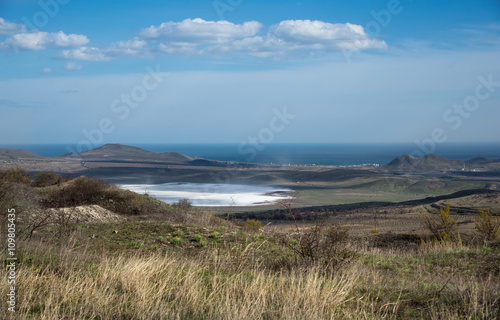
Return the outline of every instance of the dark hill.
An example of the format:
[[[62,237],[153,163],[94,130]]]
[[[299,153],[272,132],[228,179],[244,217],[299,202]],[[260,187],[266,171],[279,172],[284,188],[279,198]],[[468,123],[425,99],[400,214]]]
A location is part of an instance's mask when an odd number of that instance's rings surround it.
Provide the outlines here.
[[[0,149],[0,160],[9,160],[30,159],[43,159],[46,158],[36,154],[35,154],[25,150],[19,149]]]
[[[490,159],[482,157],[477,157],[466,161],[466,164],[471,165],[485,165],[495,163],[499,163],[500,161],[500,159]]]
[[[175,152],[164,152],[166,153],[153,152],[136,147],[119,144],[107,144],[97,148],[84,151],[76,155],[68,156],[71,158],[78,158],[87,161],[148,161],[170,163],[186,163],[193,160],[191,157]]]
[[[457,160],[449,160],[443,157],[439,156],[435,154],[428,154],[423,157],[417,157],[406,155],[399,156],[394,159],[389,163],[383,166],[382,165],[382,169],[394,171],[435,171],[455,169],[456,170],[463,168],[464,162]]]

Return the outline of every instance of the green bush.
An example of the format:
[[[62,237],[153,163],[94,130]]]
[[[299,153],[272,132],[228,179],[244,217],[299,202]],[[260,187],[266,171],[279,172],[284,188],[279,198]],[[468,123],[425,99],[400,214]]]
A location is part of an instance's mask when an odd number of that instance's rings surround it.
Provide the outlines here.
[[[178,231],[176,231],[173,235],[177,237],[181,237],[184,236],[184,232],[180,230]]]
[[[178,237],[175,237],[172,239],[172,243],[176,245],[179,245],[183,243],[183,240],[182,239]]]

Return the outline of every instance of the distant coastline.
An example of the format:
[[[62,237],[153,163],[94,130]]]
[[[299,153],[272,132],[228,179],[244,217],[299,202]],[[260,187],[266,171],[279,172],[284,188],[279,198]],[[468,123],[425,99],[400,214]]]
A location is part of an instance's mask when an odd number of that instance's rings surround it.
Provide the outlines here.
[[[272,163],[282,165],[291,164],[296,165],[305,164],[328,165],[357,165],[370,163],[383,165],[388,163],[398,156],[404,154],[409,154],[419,149],[415,144],[409,143],[342,143],[298,144],[273,144],[265,145],[263,149],[258,151],[256,158],[251,162],[262,163]],[[131,144],[130,145],[156,152],[178,152],[187,156],[224,161],[248,162],[247,155],[238,153],[238,144]],[[462,143],[452,142],[436,146],[434,153],[448,159],[465,161],[479,156],[487,158],[500,158],[500,142],[466,142]],[[42,156],[59,156],[67,153],[67,146],[75,150],[77,146],[69,144],[0,144],[0,148],[23,149]]]

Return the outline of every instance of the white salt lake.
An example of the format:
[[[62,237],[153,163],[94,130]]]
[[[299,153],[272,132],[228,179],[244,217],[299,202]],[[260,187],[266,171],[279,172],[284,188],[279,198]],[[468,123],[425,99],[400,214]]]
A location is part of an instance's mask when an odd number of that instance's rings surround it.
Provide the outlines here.
[[[267,186],[262,186],[231,184],[190,183],[165,183],[163,184],[128,184],[120,185],[121,188],[126,189],[142,194],[146,193],[153,197],[170,204],[174,203],[182,199],[187,199],[195,206],[251,206],[271,204],[279,200],[291,199],[292,197],[286,193],[294,191],[290,189]]]

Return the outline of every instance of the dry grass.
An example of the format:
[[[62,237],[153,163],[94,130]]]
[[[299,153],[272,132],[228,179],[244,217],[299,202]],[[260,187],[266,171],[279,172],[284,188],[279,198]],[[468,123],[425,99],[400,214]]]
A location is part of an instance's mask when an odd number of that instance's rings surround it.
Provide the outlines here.
[[[352,238],[346,248],[356,252],[356,258],[336,269],[327,271],[319,264],[296,264],[289,268],[279,268],[277,262],[262,259],[278,242],[268,245],[273,238],[250,236],[243,244],[228,238],[234,231],[230,229],[218,236],[229,242],[220,242],[210,238],[211,244],[191,251],[173,244],[163,250],[150,250],[146,247],[110,252],[89,247],[97,239],[89,239],[86,246],[80,242],[84,234],[74,233],[71,239],[49,245],[38,240],[19,243],[18,296],[17,319],[348,319],[495,319],[500,317],[500,252],[499,248],[477,247],[447,243],[421,247],[380,246],[372,239]],[[2,307],[0,318],[9,319],[7,311]],[[184,228],[184,234],[176,233],[187,240],[189,229]],[[4,272],[0,281],[6,284],[7,278]],[[7,287],[3,286],[0,294],[5,295]],[[279,256],[286,252],[279,251],[272,254]]]
[[[48,319],[246,319],[291,319],[332,318],[336,309],[344,302],[357,279],[355,270],[325,277],[318,268],[274,273],[254,267],[238,271],[234,267],[233,259],[230,255],[214,250],[196,257],[188,258],[175,253],[169,254],[103,256],[88,258],[84,253],[76,253],[70,250],[58,251],[53,249],[51,258],[58,261],[54,264],[46,263],[42,266],[35,262],[30,265],[22,264],[18,272],[19,281],[18,294],[19,298],[18,315],[25,318]],[[5,284],[6,278],[2,277],[1,281]],[[2,316],[7,317],[4,310]]]
[[[436,241],[421,245],[419,239],[425,235],[417,212],[380,213],[375,220],[373,212],[352,212],[331,217],[334,222],[348,229],[348,233],[329,224],[322,229],[309,222],[290,222],[289,226],[254,228],[239,227],[195,208],[181,209],[163,205],[155,209],[156,202],[142,194],[129,198],[114,197],[106,200],[116,208],[138,201],[137,206],[153,213],[128,216],[127,221],[77,225],[71,224],[56,236],[57,224],[42,225],[31,238],[17,243],[17,312],[14,318],[5,307],[0,308],[0,319],[269,319],[500,319],[500,242],[474,240],[478,233],[465,234],[461,228],[474,224],[473,217],[455,216],[461,241]],[[91,183],[83,184],[72,193],[84,200],[102,201],[102,193],[94,196]],[[7,273],[0,274],[0,294],[5,297],[7,293]],[[48,195],[60,192],[61,188],[52,186],[45,189]],[[109,192],[115,192],[114,187],[98,184]],[[281,238],[277,232],[296,232]],[[329,263],[340,258],[342,263]]]

